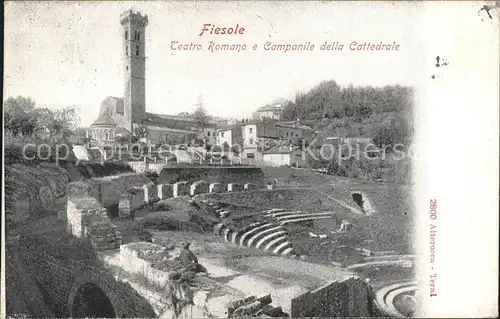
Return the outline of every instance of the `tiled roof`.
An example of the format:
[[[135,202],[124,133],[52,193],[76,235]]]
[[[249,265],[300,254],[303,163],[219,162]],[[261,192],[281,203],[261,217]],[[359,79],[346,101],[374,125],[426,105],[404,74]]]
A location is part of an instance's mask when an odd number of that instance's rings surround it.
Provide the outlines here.
[[[116,126],[117,124],[109,114],[103,114],[98,117],[98,118],[92,125],[92,126],[96,125]]]
[[[166,127],[174,129],[189,130],[197,126],[197,122],[195,119],[188,117],[169,115],[152,113],[146,112],[145,120],[147,125],[152,125],[160,127]],[[215,126],[215,124],[211,123],[210,126]]]

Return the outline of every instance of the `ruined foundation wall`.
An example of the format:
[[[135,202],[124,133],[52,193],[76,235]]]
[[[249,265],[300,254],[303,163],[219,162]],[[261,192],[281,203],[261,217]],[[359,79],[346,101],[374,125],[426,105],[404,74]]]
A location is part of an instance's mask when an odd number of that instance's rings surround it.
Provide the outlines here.
[[[207,167],[171,167],[163,168],[160,174],[159,183],[165,184],[169,184],[181,181],[186,181],[191,183],[200,180],[204,180],[210,183],[246,183],[251,182],[263,187],[266,182],[262,170],[257,167]]]
[[[370,303],[371,303],[370,289],[367,283],[361,279],[356,277],[352,277],[345,280],[331,283],[325,286],[292,299],[292,310],[291,317],[368,317],[372,316]]]
[[[235,192],[225,192],[220,194],[212,193],[214,194],[201,195],[200,199],[214,200],[231,203],[244,203],[249,206],[266,209],[270,207],[278,207],[286,209],[296,209],[300,210],[321,209],[322,207],[322,200],[324,200],[324,196],[312,190],[304,189],[270,189],[272,190],[262,189],[252,190],[248,190]]]

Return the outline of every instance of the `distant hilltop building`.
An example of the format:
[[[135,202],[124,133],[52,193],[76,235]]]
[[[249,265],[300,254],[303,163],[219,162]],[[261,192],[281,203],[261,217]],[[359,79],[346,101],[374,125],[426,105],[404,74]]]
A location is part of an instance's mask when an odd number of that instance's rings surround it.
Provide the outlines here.
[[[260,120],[266,118],[274,119],[279,120],[281,117],[282,113],[284,109],[284,104],[275,104],[271,105],[267,105],[259,108],[253,114],[253,119],[256,120]]]
[[[124,97],[107,96],[101,103],[99,115],[95,121],[89,128],[87,132],[88,137],[102,145],[114,143],[116,137],[122,134],[133,133],[136,128],[141,127],[145,128],[147,132],[147,139],[150,143],[157,144],[168,141],[174,136],[185,136],[191,134],[201,135],[215,141],[215,123],[211,123],[202,132],[194,119],[184,116],[165,115],[146,112],[145,73],[146,57],[145,53],[146,47],[146,28],[148,24],[148,16],[132,9],[121,13],[120,17],[122,44],[122,61],[125,76],[124,81]]]

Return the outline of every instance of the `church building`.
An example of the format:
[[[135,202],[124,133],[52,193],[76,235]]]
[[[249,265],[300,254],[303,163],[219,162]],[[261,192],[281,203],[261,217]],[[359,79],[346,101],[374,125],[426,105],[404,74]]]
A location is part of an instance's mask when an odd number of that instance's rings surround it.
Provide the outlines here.
[[[145,136],[148,142],[154,144],[166,143],[183,136],[192,136],[205,137],[209,139],[215,138],[216,125],[212,124],[201,132],[195,120],[188,117],[159,114],[146,112],[145,71],[146,59],[145,50],[146,28],[148,24],[148,16],[131,9],[122,13],[120,17],[122,44],[122,63],[124,70],[124,97],[116,97],[108,96],[101,103],[99,115],[95,122],[88,129],[87,136],[99,145],[110,145],[114,143],[117,136],[132,133],[139,128],[143,128],[146,132]]]

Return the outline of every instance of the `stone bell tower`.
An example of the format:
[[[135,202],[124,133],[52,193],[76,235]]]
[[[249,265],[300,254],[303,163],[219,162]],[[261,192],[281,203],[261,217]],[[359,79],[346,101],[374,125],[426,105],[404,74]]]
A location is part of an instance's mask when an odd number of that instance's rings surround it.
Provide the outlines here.
[[[133,8],[121,13],[120,20],[122,28],[123,46],[123,61],[125,78],[124,97],[124,115],[126,122],[126,129],[132,132],[134,124],[141,123],[145,116],[146,107],[145,84],[145,30],[148,23],[148,16],[136,11]]]

